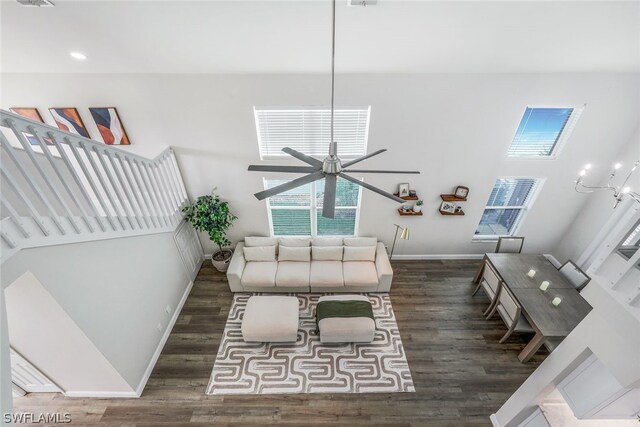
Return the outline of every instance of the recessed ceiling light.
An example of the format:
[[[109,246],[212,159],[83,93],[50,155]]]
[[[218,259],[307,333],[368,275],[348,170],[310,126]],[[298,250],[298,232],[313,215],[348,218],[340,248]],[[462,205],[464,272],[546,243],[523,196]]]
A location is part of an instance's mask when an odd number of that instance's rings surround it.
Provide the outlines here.
[[[70,56],[75,59],[80,60],[86,60],[87,58],[87,56],[79,52],[70,52]]]

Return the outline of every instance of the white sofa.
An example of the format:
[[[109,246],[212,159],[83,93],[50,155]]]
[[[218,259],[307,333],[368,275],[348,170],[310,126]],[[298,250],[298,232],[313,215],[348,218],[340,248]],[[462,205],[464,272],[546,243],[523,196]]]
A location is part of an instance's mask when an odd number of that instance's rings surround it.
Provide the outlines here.
[[[238,243],[227,272],[231,292],[388,292],[391,286],[393,273],[385,247],[375,238],[284,238],[246,237],[244,242]]]

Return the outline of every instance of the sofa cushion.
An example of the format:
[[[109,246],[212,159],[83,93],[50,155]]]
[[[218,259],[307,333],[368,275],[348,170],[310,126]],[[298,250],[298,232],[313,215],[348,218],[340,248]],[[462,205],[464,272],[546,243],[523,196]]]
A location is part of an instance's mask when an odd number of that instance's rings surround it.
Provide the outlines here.
[[[328,246],[324,247],[320,246],[312,246],[312,260],[337,261],[342,261],[343,255],[343,246]]]
[[[310,280],[310,262],[282,261],[278,263],[276,278],[276,287],[292,287],[309,286]]]
[[[343,238],[341,237],[317,237],[312,239],[312,243],[311,241],[312,246],[342,246],[343,244]]]
[[[278,261],[293,261],[304,262],[308,263],[310,260],[310,253],[311,249],[309,246],[305,247],[290,247],[281,245],[279,248]]]
[[[251,236],[249,237],[245,237],[244,241],[245,243],[245,247],[268,246],[274,246],[278,244],[278,239],[269,237],[261,237]]]
[[[276,261],[268,262],[258,262],[250,261],[246,263],[241,280],[242,286],[251,287],[275,287],[275,281],[278,264]]]
[[[312,260],[310,270],[310,286],[327,287],[341,287],[344,285],[342,263],[341,261],[320,261]]]
[[[364,261],[344,261],[342,265],[344,282],[345,286],[351,286],[374,287],[378,286],[378,277],[376,268],[374,262]]]
[[[351,238],[344,238],[344,245],[347,246],[359,246],[357,247],[366,246],[371,246],[375,247],[377,244],[377,238],[373,237],[355,237]]]
[[[295,247],[309,247],[311,239],[309,238],[279,238],[278,241],[280,246]]]
[[[246,261],[256,261],[254,262],[265,261],[267,262],[272,261],[276,261],[276,253],[275,246],[258,246],[256,247],[243,247],[243,251],[244,257]]]
[[[345,246],[343,260],[346,261],[368,261],[372,262],[375,261],[376,251],[376,246],[364,246],[360,247],[354,246]]]

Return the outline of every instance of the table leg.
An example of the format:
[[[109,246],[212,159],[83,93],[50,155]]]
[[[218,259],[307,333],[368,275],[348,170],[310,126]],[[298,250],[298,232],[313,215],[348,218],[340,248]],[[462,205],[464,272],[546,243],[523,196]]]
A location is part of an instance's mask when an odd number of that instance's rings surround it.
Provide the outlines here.
[[[537,332],[535,336],[531,340],[525,347],[518,356],[519,360],[523,363],[529,361],[531,357],[535,354],[544,343],[547,339],[541,333]]]
[[[487,258],[486,255],[483,258],[482,263],[477,272],[473,280],[474,285],[479,283],[483,273],[486,263]]]

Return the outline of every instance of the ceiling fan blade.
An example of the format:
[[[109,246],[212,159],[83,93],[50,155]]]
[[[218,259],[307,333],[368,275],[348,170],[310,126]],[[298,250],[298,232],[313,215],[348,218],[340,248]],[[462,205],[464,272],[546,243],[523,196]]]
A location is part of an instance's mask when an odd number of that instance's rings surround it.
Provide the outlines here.
[[[379,189],[378,188],[357,179],[343,173],[340,173],[339,176],[350,181],[370,190],[375,192],[390,199],[400,203],[405,203],[406,201],[392,194]]]
[[[420,172],[418,171],[411,171],[389,170],[374,170],[352,169],[343,169],[343,172],[356,173],[379,173],[400,174],[420,174]]]
[[[369,154],[350,161],[343,164],[343,168],[345,168],[349,166],[367,159],[371,157],[375,156],[384,152],[388,150],[385,149],[381,149]]]
[[[279,194],[306,184],[323,178],[324,174],[322,171],[317,171],[277,186],[254,194],[258,200],[263,200],[269,197]]]
[[[327,174],[325,177],[324,196],[323,205],[322,216],[328,218],[334,218],[335,214],[335,204],[337,176],[333,174]]]
[[[277,172],[290,173],[311,173],[320,169],[319,167],[303,166],[288,166],[266,165],[250,165],[248,168],[249,171]]]
[[[295,150],[288,147],[283,147],[282,151],[312,166],[322,166],[322,161],[306,155],[300,152]]]

